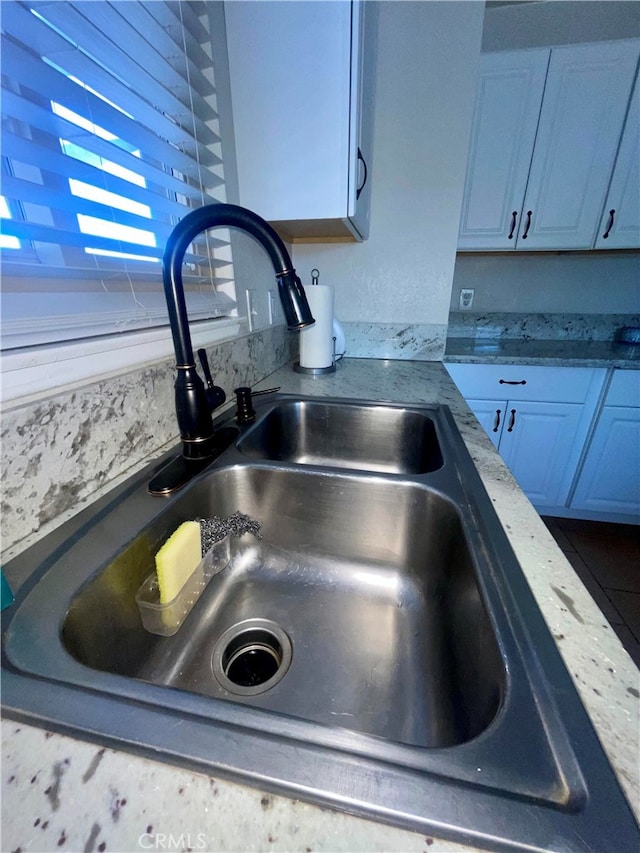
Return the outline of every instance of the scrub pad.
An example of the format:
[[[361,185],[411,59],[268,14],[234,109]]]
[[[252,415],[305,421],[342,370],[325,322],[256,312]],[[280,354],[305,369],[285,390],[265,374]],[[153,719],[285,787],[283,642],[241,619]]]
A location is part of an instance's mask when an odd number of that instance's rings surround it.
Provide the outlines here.
[[[214,544],[229,535],[240,536],[246,533],[251,533],[260,539],[260,523],[237,511],[225,519],[214,516],[210,518],[183,522],[169,538],[155,556],[160,605],[172,602],[192,575],[204,556]]]
[[[156,555],[155,559],[159,590],[160,603],[165,604],[170,602],[175,598],[194,571],[202,559],[201,524],[197,521],[187,521],[182,523],[165,543]]]
[[[217,516],[205,519],[200,519],[203,555],[215,543],[228,535],[239,537],[246,533],[251,533],[259,539],[261,538],[259,531],[261,524],[237,510],[236,512],[224,519]]]

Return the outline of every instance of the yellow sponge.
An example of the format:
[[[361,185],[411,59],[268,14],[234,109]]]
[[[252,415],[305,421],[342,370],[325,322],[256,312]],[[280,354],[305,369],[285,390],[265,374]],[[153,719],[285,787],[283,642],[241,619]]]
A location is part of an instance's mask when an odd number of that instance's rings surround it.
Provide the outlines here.
[[[161,604],[169,603],[175,598],[200,562],[202,557],[201,534],[201,527],[199,521],[188,521],[181,524],[165,543],[155,557],[156,568],[158,579],[160,599]]]

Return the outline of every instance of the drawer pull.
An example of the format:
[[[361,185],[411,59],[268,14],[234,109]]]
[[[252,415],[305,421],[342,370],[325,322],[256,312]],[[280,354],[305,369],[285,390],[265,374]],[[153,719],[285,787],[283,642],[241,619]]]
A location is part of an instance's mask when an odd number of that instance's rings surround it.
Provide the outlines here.
[[[523,240],[526,239],[531,225],[532,211],[530,210],[528,211],[527,212],[527,220],[522,238]]]
[[[525,385],[527,384],[526,380],[521,380],[517,381],[500,379],[498,384],[519,385]]]
[[[496,415],[494,423],[493,431],[494,433],[498,432],[499,427],[501,418],[501,411],[502,410],[498,409],[496,411]]]
[[[507,432],[512,432],[514,427],[515,423],[516,410],[512,408]]]
[[[508,237],[509,240],[513,239],[513,237],[516,225],[517,219],[517,211],[513,211],[512,214],[512,218],[510,230]]]
[[[605,232],[603,235],[603,239],[608,239],[609,235],[614,223],[615,209],[611,209],[609,212],[609,218]]]
[[[357,159],[362,162],[363,168],[363,176],[361,185],[357,188],[356,193],[356,200],[358,200],[366,184],[368,175],[367,170],[367,165],[365,160],[359,147],[357,153]]]

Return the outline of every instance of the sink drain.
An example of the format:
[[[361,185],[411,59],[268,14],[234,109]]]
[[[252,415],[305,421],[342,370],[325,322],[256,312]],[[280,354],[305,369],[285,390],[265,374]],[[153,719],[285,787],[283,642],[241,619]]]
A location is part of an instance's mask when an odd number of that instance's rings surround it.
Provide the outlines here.
[[[212,658],[213,674],[221,685],[228,691],[237,695],[256,695],[270,689],[281,680],[288,670],[292,657],[292,647],[289,638],[280,626],[270,620],[260,619],[248,619],[233,626],[225,631],[216,644]]]

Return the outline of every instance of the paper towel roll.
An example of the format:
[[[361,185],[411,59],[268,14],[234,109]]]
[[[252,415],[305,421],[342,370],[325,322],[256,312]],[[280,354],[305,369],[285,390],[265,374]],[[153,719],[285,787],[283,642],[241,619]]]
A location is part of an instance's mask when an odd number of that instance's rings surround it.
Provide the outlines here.
[[[306,368],[322,368],[331,366],[333,362],[333,289],[329,286],[316,285],[305,288],[308,303],[315,321],[314,325],[300,331],[300,366]]]

